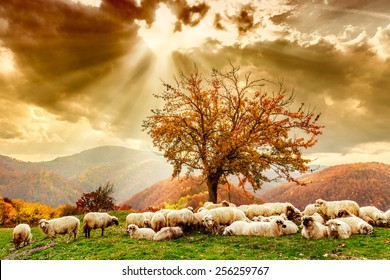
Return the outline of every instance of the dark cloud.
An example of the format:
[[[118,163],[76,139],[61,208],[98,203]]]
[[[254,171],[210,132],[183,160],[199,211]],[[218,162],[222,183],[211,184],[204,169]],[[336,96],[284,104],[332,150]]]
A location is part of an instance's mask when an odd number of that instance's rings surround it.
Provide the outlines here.
[[[229,19],[234,23],[235,23],[240,34],[246,33],[247,32],[253,29],[259,25],[259,24],[255,19],[254,15],[255,11],[255,9],[252,5],[248,4],[241,6],[241,7],[237,14],[232,16],[228,16]]]

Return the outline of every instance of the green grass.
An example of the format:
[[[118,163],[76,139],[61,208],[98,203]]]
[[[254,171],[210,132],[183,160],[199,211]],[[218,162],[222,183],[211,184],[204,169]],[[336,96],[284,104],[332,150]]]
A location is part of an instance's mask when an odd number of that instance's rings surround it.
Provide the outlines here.
[[[8,251],[13,248],[12,239],[12,229],[0,228],[0,259],[47,260],[126,260],[130,259],[143,260],[234,260],[255,260],[259,259],[274,260],[302,260],[306,259],[325,260],[350,259],[372,259],[377,260],[381,259],[390,260],[390,228],[376,228],[373,235],[354,235],[350,238],[345,240],[330,239],[308,240],[301,238],[300,233],[294,235],[277,237],[243,236],[218,236],[196,232],[187,234],[182,238],[170,241],[156,242],[144,240],[133,240],[126,236],[123,226],[128,212],[124,211],[110,213],[119,217],[120,226],[109,227],[105,231],[105,236],[100,236],[100,230],[92,230],[90,239],[85,238],[81,230],[79,236],[76,240],[66,244],[67,236],[58,235],[56,239],[57,244],[53,247],[44,247],[51,242],[37,227],[32,227],[33,243],[17,251]]]

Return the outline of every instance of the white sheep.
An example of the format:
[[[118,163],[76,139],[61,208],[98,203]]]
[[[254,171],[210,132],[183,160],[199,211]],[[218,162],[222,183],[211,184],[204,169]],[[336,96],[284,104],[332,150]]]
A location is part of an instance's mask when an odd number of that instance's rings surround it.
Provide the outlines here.
[[[126,227],[127,229],[128,225],[133,224],[137,225],[140,228],[150,227],[151,226],[151,222],[149,218],[143,213],[131,213],[127,215],[126,220]]]
[[[294,222],[289,220],[285,220],[284,223],[284,225],[287,227],[282,227],[282,235],[286,235],[295,234],[298,232],[299,228]]]
[[[384,212],[380,210],[374,206],[366,206],[360,208],[359,217],[366,221],[366,222],[370,223],[371,219],[373,221],[373,225],[378,226],[386,226],[387,224],[387,218]]]
[[[341,220],[337,219],[330,219],[332,220],[328,220],[325,225],[327,226],[327,233],[329,237],[332,237],[340,239],[346,239],[350,237],[351,235],[351,227],[346,223]]]
[[[203,219],[203,223],[207,229],[211,230],[212,234],[218,234],[219,230],[221,226],[227,226],[231,224],[235,221],[249,221],[249,219],[245,216],[244,212],[239,209],[235,207],[221,207],[217,208],[213,208],[205,215]]]
[[[359,206],[355,201],[350,200],[330,201],[326,201],[321,199],[317,199],[315,204],[319,209],[319,213],[323,215],[326,220],[333,219],[337,218],[338,214],[338,212],[342,209],[344,209],[348,211],[352,214],[358,216],[360,207]]]
[[[324,238],[328,236],[327,231],[327,227],[324,225],[314,220],[315,219],[311,216],[304,216],[301,218],[302,222],[302,226],[303,226],[301,234],[303,238],[310,239],[317,239]]]
[[[53,243],[56,236],[56,234],[70,234],[66,243],[69,243],[72,235],[74,236],[74,241],[77,237],[80,225],[80,220],[77,218],[73,216],[65,216],[51,220],[41,219],[38,224],[40,229],[43,233],[51,238],[51,242]]]
[[[387,226],[390,227],[390,209],[386,211],[385,214],[385,215],[387,219]]]
[[[153,240],[154,237],[156,233],[153,229],[149,228],[140,228],[136,225],[134,224],[130,224],[129,226],[128,224],[127,230],[126,230],[130,237],[130,238],[135,239],[142,239]]]
[[[371,225],[362,219],[358,217],[354,216],[350,216],[352,217],[347,217],[339,218],[337,219],[346,223],[350,226],[352,235],[353,234],[372,234],[374,229],[373,228]]]
[[[273,215],[275,213],[268,207],[263,205],[255,204],[250,204],[252,205],[248,205],[248,206],[245,213],[247,217],[251,220],[255,217],[257,216],[261,216],[265,217]]]
[[[163,213],[159,212],[156,212],[151,219],[151,228],[155,231],[157,232],[162,228],[166,226],[166,219]]]
[[[301,218],[301,214],[300,210],[288,202],[280,203],[282,202],[273,202],[271,203],[264,203],[263,206],[265,206],[271,209],[271,215],[279,215],[283,213],[287,215],[288,220],[298,220]]]
[[[155,241],[170,240],[178,238],[184,236],[184,234],[181,228],[179,227],[165,227],[155,234],[153,240]]]
[[[96,229],[101,228],[102,232],[101,235],[104,236],[104,229],[114,224],[117,225],[119,224],[118,218],[114,216],[110,216],[108,213],[100,212],[90,212],[85,215],[83,219],[84,225],[83,229],[86,238],[90,238],[90,233],[92,229]]]
[[[220,202],[222,203],[213,203],[208,201],[204,203],[203,207],[206,209],[210,210],[215,208],[222,207],[236,207],[232,205],[234,204],[230,204],[228,201],[224,200],[222,201]]]
[[[232,235],[243,235],[243,232],[245,228],[248,224],[250,222],[246,221],[235,221],[230,225],[224,228],[222,235],[226,236],[227,235],[231,236]]]
[[[209,211],[210,210],[204,209],[201,211],[199,211],[193,214],[193,218],[192,227],[194,230],[200,230],[204,228],[204,225],[203,220],[205,216],[206,216]]]
[[[286,224],[285,226],[284,221],[282,218],[275,218],[268,222],[253,222],[249,223],[244,227],[243,231],[243,235],[248,235],[267,236],[281,236],[282,234],[282,228],[286,228]]]
[[[317,206],[314,204],[307,204],[303,212],[302,213],[303,216],[312,216],[314,214],[319,212],[319,207],[315,207]]]
[[[188,208],[182,208],[184,209],[176,210],[172,210],[167,214],[166,221],[166,225],[169,227],[176,227],[178,226],[183,228],[184,229],[188,229],[192,224],[194,219],[192,210]]]
[[[23,247],[29,244],[32,240],[31,228],[30,227],[28,224],[18,224],[13,230],[13,240],[14,246],[16,250],[20,248],[21,244],[23,244]]]

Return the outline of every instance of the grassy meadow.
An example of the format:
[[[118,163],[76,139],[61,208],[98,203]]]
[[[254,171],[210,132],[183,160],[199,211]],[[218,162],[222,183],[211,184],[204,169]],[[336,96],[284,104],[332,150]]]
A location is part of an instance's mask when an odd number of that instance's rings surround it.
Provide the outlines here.
[[[353,235],[350,239],[342,240],[332,239],[308,240],[301,238],[300,233],[295,235],[276,237],[244,236],[217,236],[205,233],[194,232],[186,234],[185,237],[170,241],[155,242],[146,240],[132,240],[126,234],[124,227],[127,211],[114,211],[110,213],[120,219],[120,225],[107,228],[103,238],[100,230],[92,230],[90,239],[85,238],[81,229],[77,240],[66,244],[67,236],[57,235],[55,246],[50,246],[50,239],[43,234],[36,226],[32,227],[33,243],[16,251],[13,251],[12,234],[12,228],[0,228],[0,259],[33,260],[175,260],[255,260],[259,259],[272,260],[302,260],[309,259],[318,260],[359,259],[390,260],[390,228],[375,228],[373,235]]]

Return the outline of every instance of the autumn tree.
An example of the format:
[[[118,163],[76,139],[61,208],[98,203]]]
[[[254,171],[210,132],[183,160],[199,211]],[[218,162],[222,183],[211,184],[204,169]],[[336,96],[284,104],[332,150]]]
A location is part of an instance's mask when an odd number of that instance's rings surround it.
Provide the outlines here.
[[[104,186],[102,185],[98,187],[95,191],[88,193],[84,193],[76,203],[77,208],[84,212],[91,212],[108,211],[116,209],[114,202],[114,197],[113,199],[112,195],[115,191],[113,183],[107,182]]]
[[[239,185],[244,186],[248,181],[256,191],[262,184],[281,177],[292,180],[291,172],[295,171],[304,172],[308,170],[309,160],[302,157],[302,151],[315,145],[323,127],[317,123],[319,116],[302,104],[294,110],[294,95],[286,90],[282,84],[255,78],[249,73],[242,76],[239,67],[232,65],[227,72],[213,68],[211,76],[207,79],[202,76],[197,67],[188,75],[181,72],[174,85],[163,82],[164,90],[162,94],[154,96],[164,102],[163,108],[151,110],[152,114],[143,122],[143,129],[151,136],[153,143],[173,166],[173,176],[179,176],[184,169],[187,176],[200,169],[208,187],[209,201],[217,202],[218,183],[225,183],[228,175],[236,175],[239,180]],[[277,175],[268,179],[264,171],[273,169]],[[266,92],[272,86],[272,93]]]

